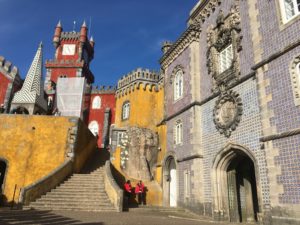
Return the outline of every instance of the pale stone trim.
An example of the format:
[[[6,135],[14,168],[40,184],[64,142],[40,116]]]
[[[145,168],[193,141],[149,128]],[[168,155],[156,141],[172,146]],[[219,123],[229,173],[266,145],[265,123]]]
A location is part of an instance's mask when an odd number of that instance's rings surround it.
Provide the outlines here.
[[[199,42],[192,42],[190,46],[190,83],[191,89],[192,101],[200,101],[201,97],[200,90],[199,88],[201,84],[200,81],[201,77],[200,66],[200,46]]]
[[[300,71],[299,67],[300,63],[300,55],[298,55],[298,56],[294,58],[292,62],[290,63],[289,70],[290,75],[291,79],[291,84],[293,92],[294,102],[296,106],[299,106],[300,104]]]
[[[254,56],[254,62],[255,64],[260,62],[261,60],[262,62],[262,57],[263,51],[261,43],[262,39],[262,37],[261,32],[258,32],[261,26],[259,18],[259,11],[257,7],[256,7],[258,3],[258,0],[250,0],[252,1],[247,1],[249,9],[249,15],[251,31],[252,36],[252,40]]]

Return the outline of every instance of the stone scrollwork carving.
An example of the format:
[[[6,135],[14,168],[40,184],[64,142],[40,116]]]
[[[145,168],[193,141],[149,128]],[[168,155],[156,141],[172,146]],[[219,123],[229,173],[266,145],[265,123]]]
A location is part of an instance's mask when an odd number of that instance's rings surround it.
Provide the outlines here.
[[[134,178],[140,180],[150,180],[153,178],[155,171],[155,167],[157,162],[158,148],[158,137],[157,133],[145,128],[135,127],[129,127],[121,140],[120,165],[122,169],[129,177]]]
[[[212,76],[213,80],[213,86],[212,91],[216,92],[220,91],[219,86],[223,84],[227,86],[234,83],[239,79],[240,71],[240,66],[238,54],[242,49],[241,43],[242,37],[240,33],[241,32],[240,25],[240,20],[239,5],[238,0],[230,11],[226,17],[221,9],[217,18],[215,27],[211,26],[207,28],[207,40],[208,44],[207,57],[207,63],[208,73]],[[221,51],[231,45],[232,47],[232,62],[230,67],[224,71],[220,72],[220,68],[219,55]]]
[[[230,137],[231,133],[235,130],[239,123],[240,122],[243,111],[242,102],[240,96],[239,98],[239,94],[231,90],[225,91],[225,89],[223,89],[219,98],[216,102],[215,108],[214,108],[213,112],[214,122],[217,129],[220,133],[225,135],[226,138]]]

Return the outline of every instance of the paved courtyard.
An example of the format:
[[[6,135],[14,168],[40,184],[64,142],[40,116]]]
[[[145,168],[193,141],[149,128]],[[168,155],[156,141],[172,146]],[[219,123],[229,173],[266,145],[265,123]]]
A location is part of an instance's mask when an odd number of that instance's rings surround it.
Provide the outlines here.
[[[183,212],[169,212],[135,211],[120,213],[115,213],[111,212],[105,213],[94,212],[96,213],[88,212],[62,211],[38,211],[34,210],[24,211],[12,210],[14,211],[6,210],[0,210],[0,225],[20,224],[29,225],[33,224],[64,225],[70,224],[71,225],[142,225],[217,225],[228,225],[225,223],[216,223],[194,215],[187,214]]]

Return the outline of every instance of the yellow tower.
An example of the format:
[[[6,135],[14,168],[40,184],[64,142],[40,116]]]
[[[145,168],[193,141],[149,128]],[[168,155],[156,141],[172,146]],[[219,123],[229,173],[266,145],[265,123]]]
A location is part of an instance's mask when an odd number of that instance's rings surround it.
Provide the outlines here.
[[[138,69],[119,79],[116,94],[116,112],[115,123],[111,131],[111,159],[112,163],[124,180],[130,179],[134,187],[138,180],[143,180],[148,191],[146,192],[147,204],[152,205],[162,205],[161,190],[161,162],[165,152],[166,141],[165,125],[160,124],[164,116],[164,100],[163,77],[158,73],[147,70]]]

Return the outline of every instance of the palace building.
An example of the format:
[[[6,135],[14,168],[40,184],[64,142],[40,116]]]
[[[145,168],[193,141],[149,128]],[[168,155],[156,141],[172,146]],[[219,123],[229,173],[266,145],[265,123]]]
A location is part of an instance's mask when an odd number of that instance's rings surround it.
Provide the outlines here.
[[[83,23],[79,32],[64,32],[60,22],[56,25],[53,41],[56,51],[54,57],[42,65],[42,46],[41,44],[23,83],[16,67],[2,57],[0,59],[0,103],[4,114],[0,115],[0,136],[8,140],[0,152],[0,184],[8,202],[14,199],[12,191],[15,183],[20,184],[22,204],[27,205],[58,185],[71,174],[82,169],[94,148],[110,151],[105,172],[105,189],[112,203],[121,211],[123,207],[122,185],[128,178],[134,183],[142,179],[148,188],[147,203],[153,206],[180,207],[221,222],[244,223],[256,223],[270,225],[299,224],[300,218],[300,43],[299,35],[300,15],[299,1],[289,0],[260,1],[223,0],[200,0],[187,16],[187,27],[176,40],[163,42],[159,72],[139,68],[121,77],[115,87],[94,86],[94,74],[89,67],[94,57],[94,40],[87,37],[87,25]],[[46,187],[45,182],[52,177],[60,177],[55,181]],[[51,153],[54,158],[45,167],[44,162]],[[14,165],[26,157],[27,161],[18,168]],[[42,81],[42,66],[46,67],[46,79]],[[55,140],[55,149],[50,148],[51,140]],[[25,148],[23,155],[18,153],[21,147]],[[27,130],[26,136],[22,137],[22,129]],[[44,145],[48,152],[39,149]],[[51,122],[53,127],[45,131]],[[18,114],[31,114],[26,117]]]

